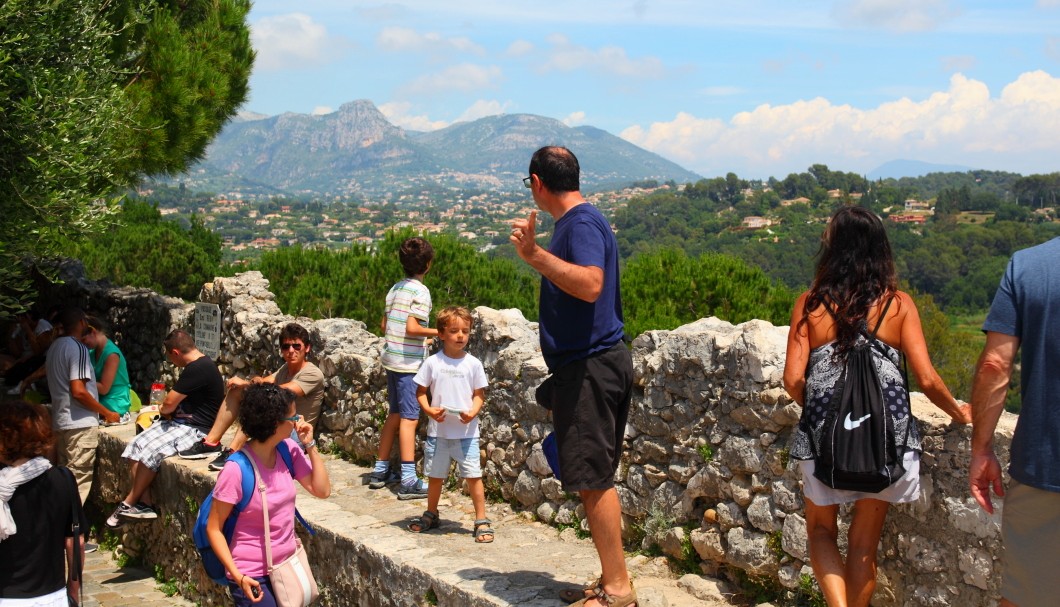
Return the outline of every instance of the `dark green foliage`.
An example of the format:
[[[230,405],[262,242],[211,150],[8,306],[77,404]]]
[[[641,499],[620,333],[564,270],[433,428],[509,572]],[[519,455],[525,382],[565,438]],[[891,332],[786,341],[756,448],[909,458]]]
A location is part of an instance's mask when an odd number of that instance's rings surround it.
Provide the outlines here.
[[[203,157],[207,146],[247,97],[249,77],[254,58],[246,18],[251,7],[248,0],[121,0],[107,5],[111,8],[107,14],[118,34],[113,38],[110,59],[124,75],[123,86],[132,113],[129,119],[139,127],[129,131],[129,144],[135,151],[131,173],[151,175],[179,173]]]
[[[795,295],[785,287],[776,284],[759,269],[733,257],[719,254],[706,254],[692,259],[681,250],[665,249],[660,251],[638,255],[628,261],[622,275],[623,301],[627,334],[634,337],[649,329],[672,329],[700,318],[715,316],[735,324],[757,318],[780,324],[786,324]]]
[[[190,300],[197,297],[203,285],[226,270],[221,267],[221,239],[204,227],[199,219],[192,219],[190,229],[186,229],[176,222],[164,220],[155,206],[143,201],[127,200],[118,216],[119,225],[107,233],[87,240],[70,253],[83,262],[90,277],[107,279],[117,284],[151,288],[157,292]]]
[[[98,15],[98,1],[76,0],[49,3],[28,0],[9,0],[0,4],[0,176],[0,319],[26,306],[33,298],[21,259],[34,263],[36,258],[56,255],[68,240],[79,238],[97,228],[115,208],[107,199],[115,184],[127,181],[115,165],[125,162],[130,152],[124,148],[122,119],[128,109],[119,87],[115,86],[116,70],[106,59],[111,30]]]
[[[49,2],[9,0],[0,3],[0,176],[0,319],[25,306],[35,297],[26,279],[38,259],[54,256],[86,236],[104,230],[118,206],[116,194],[146,174],[180,172],[203,153],[207,144],[244,100],[253,54],[245,21],[249,6],[248,0],[68,0]]]
[[[294,246],[265,253],[257,267],[270,281],[278,303],[285,312],[316,317],[344,317],[364,321],[371,331],[379,333],[387,291],[404,276],[397,254],[400,243],[414,233],[407,230],[388,233],[376,250],[355,246],[339,251]],[[519,308],[528,318],[536,319],[538,278],[530,269],[508,260],[493,258],[477,253],[474,248],[451,235],[428,235],[428,239],[435,250],[435,260],[423,283],[430,289],[435,312],[446,305],[462,305],[470,309],[482,305],[498,309]]]

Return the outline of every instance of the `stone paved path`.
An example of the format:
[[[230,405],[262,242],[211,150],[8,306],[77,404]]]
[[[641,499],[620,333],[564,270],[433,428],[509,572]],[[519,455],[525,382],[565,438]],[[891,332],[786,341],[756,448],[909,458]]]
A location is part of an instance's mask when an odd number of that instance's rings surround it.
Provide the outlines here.
[[[166,596],[159,588],[159,584],[148,570],[138,567],[119,568],[111,553],[102,549],[86,555],[85,570],[84,607],[195,607],[195,603],[183,599],[179,596]]]

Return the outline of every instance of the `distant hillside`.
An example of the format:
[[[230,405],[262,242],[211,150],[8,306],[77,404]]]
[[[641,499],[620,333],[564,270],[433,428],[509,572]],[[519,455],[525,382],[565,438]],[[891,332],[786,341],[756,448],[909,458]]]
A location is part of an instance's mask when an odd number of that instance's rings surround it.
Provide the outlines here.
[[[869,172],[866,176],[869,180],[886,179],[900,179],[904,177],[920,177],[931,173],[966,172],[974,170],[970,167],[930,163],[920,161],[899,159],[888,162]]]
[[[587,191],[612,188],[647,179],[682,183],[699,180],[700,176],[605,131],[591,127],[571,128],[552,118],[523,114],[492,116],[427,133],[410,132],[391,124],[371,102],[363,100],[345,104],[336,112],[320,116],[289,113],[263,118],[250,114],[229,124],[208,148],[206,158],[186,174],[175,179],[197,190],[266,193],[354,195],[389,198],[414,186],[434,186],[489,190],[520,188],[531,153],[543,145],[556,144],[570,147],[580,158],[583,186]]]

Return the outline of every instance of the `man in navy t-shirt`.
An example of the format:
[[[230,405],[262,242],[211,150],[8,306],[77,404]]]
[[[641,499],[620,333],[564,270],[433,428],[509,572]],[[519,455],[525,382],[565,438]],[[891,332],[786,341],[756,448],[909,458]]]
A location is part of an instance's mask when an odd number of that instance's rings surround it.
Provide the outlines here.
[[[972,395],[973,429],[970,481],[972,494],[986,512],[993,512],[990,491],[1004,497],[1002,535],[1005,551],[1002,561],[1002,606],[1056,604],[1056,596],[1049,582],[1060,559],[1060,407],[1056,406],[1060,389],[1060,258],[1060,237],[1012,255],[983,327],[988,339],[977,365]],[[1002,412],[1017,351],[1022,348],[1021,409],[1010,447],[1010,481],[1007,493],[1002,486],[1001,468],[994,452],[994,431]]]
[[[541,274],[539,328],[542,353],[551,375],[537,392],[543,404],[553,411],[564,491],[580,493],[603,570],[599,583],[585,593],[586,605],[608,605],[614,600],[628,605],[635,597],[625,564],[620,529],[621,511],[613,479],[620,460],[633,378],[631,356],[623,340],[624,333],[620,291],[617,243],[608,221],[579,192],[580,167],[576,158],[567,148],[547,146],[536,151],[530,162],[529,177],[523,179],[537,206],[555,219],[554,233],[547,251],[535,243],[536,210],[525,219],[514,220],[510,238],[519,256]]]

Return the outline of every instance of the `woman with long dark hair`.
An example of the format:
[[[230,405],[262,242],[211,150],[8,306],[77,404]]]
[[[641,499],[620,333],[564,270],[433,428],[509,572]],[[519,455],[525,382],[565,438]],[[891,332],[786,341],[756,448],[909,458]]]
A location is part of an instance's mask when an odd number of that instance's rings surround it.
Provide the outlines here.
[[[32,605],[44,607],[67,607],[69,598],[77,599],[80,589],[80,573],[72,564],[83,562],[83,536],[73,537],[73,522],[83,531],[88,529],[74,478],[68,470],[52,466],[45,455],[53,446],[51,419],[44,407],[18,401],[0,404],[0,492],[0,570],[0,605]]]
[[[956,401],[931,364],[917,309],[910,295],[898,290],[892,251],[881,220],[868,209],[848,205],[834,213],[824,233],[812,287],[797,298],[791,317],[784,375],[785,389],[803,407],[790,458],[798,461],[802,474],[811,565],[829,606],[868,606],[875,587],[877,549],[889,504],[915,501],[919,496],[919,467],[920,437],[905,389],[883,390],[885,403],[897,436],[906,438],[898,447],[906,473],[878,494],[831,488],[814,476],[813,452],[818,445],[826,411],[838,398],[846,356],[864,337],[864,329],[879,326],[876,335],[883,349],[871,349],[881,385],[905,387],[900,358],[903,353],[923,394],[958,423],[971,423],[970,406]],[[845,561],[839,549],[837,515],[840,504],[855,502]]]

